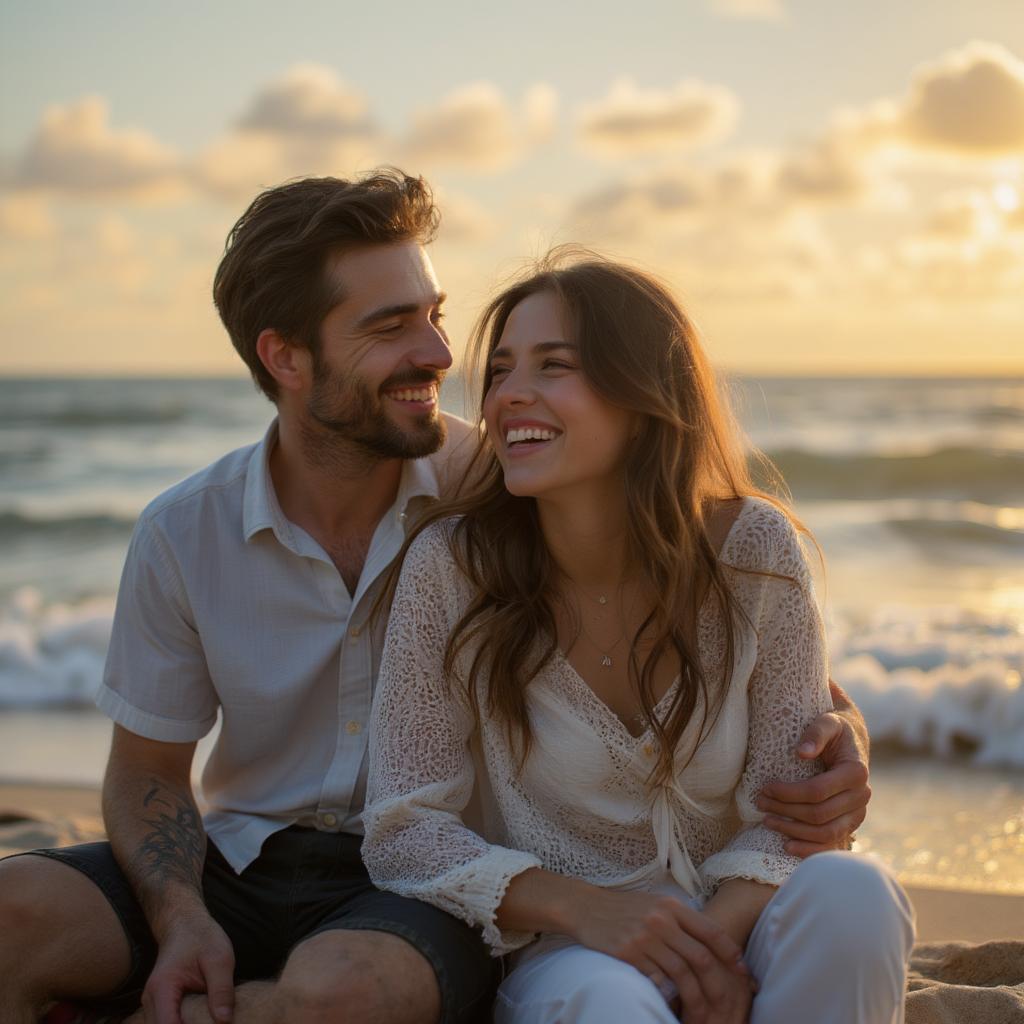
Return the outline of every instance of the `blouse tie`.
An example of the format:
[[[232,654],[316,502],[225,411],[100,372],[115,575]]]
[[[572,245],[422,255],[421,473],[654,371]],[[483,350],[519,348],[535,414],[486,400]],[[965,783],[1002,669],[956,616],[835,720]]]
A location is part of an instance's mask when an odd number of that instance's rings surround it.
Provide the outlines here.
[[[674,782],[657,788],[652,809],[652,824],[656,842],[658,864],[667,866],[674,880],[688,895],[696,897],[701,894],[703,886],[687,850],[677,839],[674,818],[669,795],[674,795],[699,815],[703,816],[703,812]]]

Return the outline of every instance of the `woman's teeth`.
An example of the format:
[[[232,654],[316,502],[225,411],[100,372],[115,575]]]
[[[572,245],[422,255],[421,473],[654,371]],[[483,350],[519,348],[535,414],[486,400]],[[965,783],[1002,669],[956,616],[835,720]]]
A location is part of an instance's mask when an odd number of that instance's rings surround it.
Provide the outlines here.
[[[529,427],[509,430],[506,434],[506,444],[510,445],[521,442],[528,441],[544,441],[553,440],[557,435],[556,431],[544,428]]]

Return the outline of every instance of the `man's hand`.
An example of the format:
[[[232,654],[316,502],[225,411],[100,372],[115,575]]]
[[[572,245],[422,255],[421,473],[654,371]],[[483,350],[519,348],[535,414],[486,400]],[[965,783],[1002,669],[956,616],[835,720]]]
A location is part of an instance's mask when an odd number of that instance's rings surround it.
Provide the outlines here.
[[[209,1014],[214,1021],[227,1023],[232,1020],[234,1001],[234,953],[230,940],[204,909],[200,909],[177,921],[161,936],[157,961],[143,991],[142,1002],[147,1024],[182,1024],[181,1007],[183,998],[190,993],[206,993]]]
[[[797,755],[804,760],[820,758],[826,767],[825,772],[811,779],[794,783],[772,783],[764,787],[757,802],[758,807],[767,813],[763,824],[789,837],[786,851],[800,857],[831,849],[848,849],[854,832],[864,821],[871,792],[868,782],[868,737],[863,718],[842,689],[830,681],[835,710],[821,715],[808,726],[798,744]]]

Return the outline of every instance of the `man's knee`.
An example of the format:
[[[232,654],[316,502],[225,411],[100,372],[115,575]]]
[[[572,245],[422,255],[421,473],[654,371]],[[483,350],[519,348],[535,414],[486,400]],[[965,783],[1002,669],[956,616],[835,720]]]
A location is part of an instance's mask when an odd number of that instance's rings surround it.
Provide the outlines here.
[[[45,856],[16,856],[0,862],[0,974],[13,985],[15,978],[26,993],[46,995],[61,988],[85,996],[104,994],[125,978],[130,966],[130,948],[119,919],[98,887],[77,870]]]
[[[383,1024],[436,1024],[440,1016],[440,994],[435,974],[428,960],[401,937],[385,932],[333,930],[318,934],[300,944],[291,954],[276,987],[277,1019],[288,1024],[340,1024],[354,1019]]]
[[[38,856],[19,856],[0,861],[0,918],[4,923],[4,928],[0,930],[0,950],[26,953],[45,941],[53,932],[54,918],[64,904],[54,896],[63,892],[65,881],[62,872],[72,870]]]

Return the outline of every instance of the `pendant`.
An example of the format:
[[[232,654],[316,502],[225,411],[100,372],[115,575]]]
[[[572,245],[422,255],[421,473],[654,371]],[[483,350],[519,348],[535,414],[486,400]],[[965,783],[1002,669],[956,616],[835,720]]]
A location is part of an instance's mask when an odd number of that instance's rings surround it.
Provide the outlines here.
[[[603,595],[601,595],[598,599],[599,604],[604,605],[608,604],[607,603],[607,597]]]
[[[601,664],[604,667],[612,667],[612,660],[608,654],[604,654],[602,657]]]

